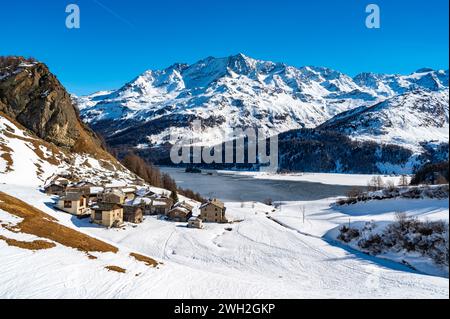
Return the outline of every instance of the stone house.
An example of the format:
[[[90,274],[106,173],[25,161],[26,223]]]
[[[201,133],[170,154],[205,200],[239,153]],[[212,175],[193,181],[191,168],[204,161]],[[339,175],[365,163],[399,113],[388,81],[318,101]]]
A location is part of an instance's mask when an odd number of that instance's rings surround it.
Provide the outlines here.
[[[113,203],[97,203],[93,208],[92,206],[91,220],[93,223],[101,225],[109,228],[114,227],[120,227],[123,223],[123,209],[121,205]]]
[[[73,192],[78,192],[83,194],[88,198],[89,202],[94,203],[92,202],[97,202],[99,195],[104,191],[103,187],[91,186],[72,186],[67,189],[67,190]]]
[[[192,211],[193,207],[188,204],[184,202],[179,202],[170,210],[169,211],[166,215],[169,219],[178,222],[187,222],[192,216]]]
[[[143,209],[139,207],[135,206],[123,206],[123,220],[124,222],[128,222],[136,224],[142,223],[143,221]]]
[[[201,219],[195,217],[191,217],[188,221],[188,226],[189,228],[193,228],[202,229],[204,227]]]
[[[60,184],[55,182],[52,182],[52,183],[46,186],[45,186],[44,190],[46,194],[51,195],[57,195],[59,196],[63,194],[66,190],[67,185]]]
[[[135,197],[150,197],[156,194],[148,188],[140,188],[135,191]]]
[[[150,197],[136,197],[134,200],[125,202],[130,206],[136,206],[142,208],[144,215],[166,215],[173,205],[173,200],[169,198],[160,197],[155,195]]]
[[[99,201],[105,203],[110,203],[119,204],[121,205],[125,203],[126,197],[125,193],[118,189],[107,189],[99,195]]]
[[[63,211],[76,216],[82,216],[90,214],[90,210],[88,206],[88,198],[81,193],[73,193],[69,192],[63,194],[59,199],[56,205],[57,208]]]
[[[132,187],[126,187],[119,189],[124,193],[125,197],[125,200],[132,200],[136,198],[135,192],[136,194],[136,188]]]
[[[145,197],[136,197],[134,200],[126,201],[126,205],[129,206],[137,207],[141,208],[144,215],[151,215],[152,205],[151,207],[152,201],[152,199]]]
[[[203,222],[220,223],[227,223],[228,221],[225,215],[226,211],[226,206],[225,208],[224,203],[216,199],[212,199],[200,206],[200,212],[201,212],[199,217]]]
[[[151,197],[152,201],[152,214],[155,215],[166,215],[174,205],[174,201],[170,198],[162,195],[154,195]]]

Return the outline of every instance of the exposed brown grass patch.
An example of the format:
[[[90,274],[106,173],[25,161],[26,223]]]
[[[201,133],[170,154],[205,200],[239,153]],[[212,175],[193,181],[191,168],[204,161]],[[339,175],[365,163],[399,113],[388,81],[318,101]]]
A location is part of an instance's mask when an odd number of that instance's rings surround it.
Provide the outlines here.
[[[86,254],[87,256],[90,260],[94,260],[99,259],[97,257],[92,255],[88,253]]]
[[[103,161],[100,161],[102,166],[106,169],[112,171],[114,171],[118,169],[122,169],[120,167],[116,166],[115,166],[110,162],[102,160]]]
[[[11,148],[5,145],[0,142],[0,150],[2,153],[0,156],[6,163],[6,168],[4,172],[5,173],[7,173],[12,171],[13,161],[11,156],[12,150]]]
[[[35,163],[37,175],[40,176],[41,176],[45,173],[44,172],[41,165],[39,163]]]
[[[9,132],[5,132],[4,135],[9,138],[13,138],[18,139],[31,144],[30,150],[31,148],[41,160],[46,161],[53,165],[60,165],[60,160],[58,160],[57,155],[63,155],[58,148],[52,144],[48,143],[43,140],[37,140],[39,139],[25,137],[13,134]],[[52,155],[47,158],[41,148],[41,145],[45,147],[49,150]]]
[[[120,268],[122,267],[114,266],[106,266],[105,269],[109,270],[107,271],[112,271],[120,273],[126,273],[126,269]]]
[[[145,256],[135,253],[130,253],[130,256],[135,258],[137,260],[144,263],[148,266],[152,267],[156,267],[158,264],[158,262],[153,259],[149,257]]]
[[[12,132],[10,133],[15,133],[15,129],[10,126],[9,125],[5,123],[4,125],[7,131]]]
[[[85,160],[83,164],[81,165],[84,166],[85,166],[89,168],[92,168],[92,166],[89,162],[88,160]]]
[[[18,129],[23,131],[30,135],[32,135],[29,130],[20,123],[8,115],[1,111],[0,112],[0,116],[5,118],[17,127]]]
[[[115,253],[119,250],[113,246],[72,229],[59,224],[56,219],[29,205],[17,199],[0,191],[0,209],[23,219],[21,222],[13,227],[21,232],[41,237],[84,252],[111,252]]]
[[[20,229],[14,225],[8,224],[2,224],[1,226],[5,229],[11,232],[15,233],[19,233],[20,231]]]
[[[6,242],[9,246],[11,246],[34,251],[41,250],[50,249],[56,247],[56,244],[46,241],[40,240],[36,240],[32,242],[20,241],[13,239],[8,238],[1,235],[0,236],[0,240],[2,240]]]

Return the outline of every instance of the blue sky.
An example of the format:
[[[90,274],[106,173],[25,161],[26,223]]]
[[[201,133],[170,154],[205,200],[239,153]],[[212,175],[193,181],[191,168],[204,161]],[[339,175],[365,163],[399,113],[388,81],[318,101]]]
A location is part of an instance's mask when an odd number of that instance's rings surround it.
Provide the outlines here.
[[[2,1],[0,8],[0,55],[17,55],[32,56],[46,63],[70,91],[77,94],[87,94],[98,90],[117,88],[146,70],[164,68],[176,62],[192,63],[207,56],[227,56],[241,52],[255,58],[283,62],[296,66],[310,65],[327,66],[352,75],[365,71],[389,73],[409,73],[422,67],[448,68],[449,48],[449,33],[448,0],[318,0],[310,1],[288,0],[125,0],[57,0],[17,0],[13,1]],[[77,3],[81,10],[81,27],[78,31],[65,28],[65,8],[70,3]],[[381,11],[381,29],[366,29],[365,24],[365,6],[371,3],[379,4]]]

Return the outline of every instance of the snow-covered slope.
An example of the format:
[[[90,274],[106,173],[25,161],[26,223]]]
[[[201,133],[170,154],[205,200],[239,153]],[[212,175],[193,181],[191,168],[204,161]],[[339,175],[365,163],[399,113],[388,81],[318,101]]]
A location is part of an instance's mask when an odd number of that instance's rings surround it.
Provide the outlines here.
[[[112,244],[119,249],[118,253],[91,253],[98,259],[91,259],[83,253],[58,245],[51,249],[35,252],[10,246],[0,239],[0,265],[4,271],[0,272],[0,297],[13,298],[21,297],[34,298],[228,298],[448,298],[448,278],[431,276],[416,272],[400,264],[374,258],[335,246],[320,238],[328,230],[348,221],[348,214],[331,209],[329,205],[332,199],[315,202],[287,202],[281,211],[272,212],[273,208],[259,203],[227,203],[227,214],[235,220],[242,220],[232,225],[207,224],[204,230],[189,229],[182,223],[175,223],[152,216],[146,217],[143,224],[136,227],[129,225],[123,230],[109,230],[91,225],[85,220],[78,220],[48,207],[49,197],[31,188],[0,185],[0,190],[30,203],[57,220],[61,224]],[[131,259],[128,252],[136,252],[150,256],[161,263],[157,269]],[[0,234],[19,240],[30,241],[37,238],[5,231]],[[18,223],[10,216],[0,209],[0,218],[6,223]],[[111,265],[126,269],[125,273],[109,271],[103,267]],[[306,207],[307,216],[304,224],[299,213],[302,206]],[[320,235],[305,236],[303,230],[313,233],[309,226]],[[377,216],[378,210],[371,211],[364,210],[370,217]],[[441,209],[443,214],[448,214],[448,206]]]
[[[138,178],[127,170],[117,162],[109,158],[99,158],[86,153],[71,153],[57,147],[53,144],[47,142],[37,137],[20,125],[0,113],[0,183],[12,185],[24,185],[38,187],[44,185],[48,179],[62,173],[70,173],[78,179],[102,184],[120,181],[127,184],[131,183],[140,182]]]
[[[315,127],[338,114],[356,107],[373,105],[387,98],[418,88],[435,91],[448,87],[448,71],[420,70],[409,76],[391,75],[362,74],[352,78],[340,72],[320,67],[304,67],[298,68],[279,63],[256,60],[241,54],[224,58],[207,58],[192,65],[176,64],[164,70],[146,72],[117,91],[97,93],[93,95],[77,99],[83,120],[91,125],[114,143],[137,146],[141,149],[153,144],[160,144],[169,141],[170,133],[185,136],[192,133],[191,123],[196,119],[203,119],[201,137],[204,144],[213,144],[223,141],[223,131],[226,139],[232,128],[260,127],[270,134],[274,134],[304,127]]]
[[[448,90],[433,91],[421,90],[416,90],[393,97],[371,107],[361,107],[338,115],[327,122],[320,126],[320,129],[338,131],[356,139],[369,140],[406,146],[420,152],[421,150],[420,144],[425,142],[442,143],[448,143],[449,135],[449,94]]]

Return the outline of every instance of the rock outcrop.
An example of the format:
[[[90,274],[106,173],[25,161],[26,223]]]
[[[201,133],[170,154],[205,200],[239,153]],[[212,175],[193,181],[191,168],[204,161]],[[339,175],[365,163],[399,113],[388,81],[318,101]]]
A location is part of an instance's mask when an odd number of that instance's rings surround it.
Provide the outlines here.
[[[108,156],[103,148],[101,140],[96,134],[80,121],[77,109],[73,105],[71,97],[56,77],[49,70],[45,64],[17,57],[0,58],[0,111],[7,115],[44,140],[71,151]]]

